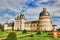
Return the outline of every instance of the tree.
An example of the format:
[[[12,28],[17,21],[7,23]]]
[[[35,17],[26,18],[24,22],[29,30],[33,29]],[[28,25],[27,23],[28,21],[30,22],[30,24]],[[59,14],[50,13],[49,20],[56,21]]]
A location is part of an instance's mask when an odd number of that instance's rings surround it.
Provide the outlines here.
[[[56,30],[60,31],[60,27],[59,29]]]
[[[12,22],[11,25],[14,26],[14,22]]]
[[[2,25],[0,23],[0,29],[2,29]]]
[[[3,29],[4,25],[0,24],[0,30],[3,31],[4,31],[4,27]]]
[[[12,27],[12,31],[14,28],[13,29],[14,26],[14,22],[11,23]]]

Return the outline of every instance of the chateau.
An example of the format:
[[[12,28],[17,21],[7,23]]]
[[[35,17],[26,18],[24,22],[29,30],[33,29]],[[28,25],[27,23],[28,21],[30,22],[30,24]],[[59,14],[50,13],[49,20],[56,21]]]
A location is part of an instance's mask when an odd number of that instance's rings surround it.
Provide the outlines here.
[[[14,30],[40,30],[41,31],[42,30],[42,31],[51,31],[54,28],[52,27],[52,22],[50,17],[50,15],[46,8],[43,8],[43,11],[39,14],[39,19],[35,21],[27,21],[24,14],[21,14],[19,15],[15,18],[15,21],[14,21],[14,27],[13,28]],[[5,26],[9,24],[5,24],[4,29],[7,30],[9,28],[9,29],[12,29],[7,26]],[[7,27],[8,27],[8,28]]]

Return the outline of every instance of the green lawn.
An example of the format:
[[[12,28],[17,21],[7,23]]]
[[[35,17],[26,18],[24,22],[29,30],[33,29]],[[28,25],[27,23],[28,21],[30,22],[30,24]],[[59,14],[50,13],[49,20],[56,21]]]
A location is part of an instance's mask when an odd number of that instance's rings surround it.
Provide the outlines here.
[[[37,35],[32,33],[37,33],[35,32],[29,32],[25,34],[33,34],[35,36],[31,37],[28,37],[30,36],[26,37],[20,38],[21,35],[26,35],[21,32],[23,31],[15,31],[16,35],[18,40],[60,40],[60,38],[55,38],[51,37],[47,34],[49,34],[49,32],[42,32],[44,33]],[[6,38],[8,36],[9,32],[7,31],[3,31],[5,32],[0,31],[0,38]],[[18,36],[19,36],[19,37],[18,38]]]
[[[2,31],[0,29],[0,38],[7,38],[8,35],[10,30]],[[17,37],[21,35],[26,35],[22,33],[22,31],[15,31]],[[30,34],[32,32],[28,32],[25,34]]]
[[[34,37],[27,37],[21,38],[18,40],[60,40],[60,38],[54,38],[48,35],[50,33],[44,32],[46,33],[42,33],[41,35],[34,35]]]

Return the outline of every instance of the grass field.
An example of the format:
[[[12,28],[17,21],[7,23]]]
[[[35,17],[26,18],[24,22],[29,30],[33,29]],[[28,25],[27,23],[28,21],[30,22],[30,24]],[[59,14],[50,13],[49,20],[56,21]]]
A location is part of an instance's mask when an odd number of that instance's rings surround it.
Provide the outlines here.
[[[60,38],[54,38],[49,35],[48,36],[49,32],[42,32],[44,33],[37,35],[32,33],[37,33],[35,32],[29,32],[25,34],[23,34],[22,31],[15,31],[16,35],[18,40],[60,40]],[[3,31],[5,32],[0,31],[0,38],[6,38],[8,36],[9,32],[7,31]],[[28,37],[30,36],[26,37],[21,38],[20,36],[23,35],[27,35],[26,34],[33,34],[33,37]],[[18,36],[19,36],[19,37],[18,38]]]
[[[48,35],[48,33],[43,33],[40,35],[34,35],[34,37],[28,37],[22,38],[19,40],[60,40],[60,38],[54,38]]]

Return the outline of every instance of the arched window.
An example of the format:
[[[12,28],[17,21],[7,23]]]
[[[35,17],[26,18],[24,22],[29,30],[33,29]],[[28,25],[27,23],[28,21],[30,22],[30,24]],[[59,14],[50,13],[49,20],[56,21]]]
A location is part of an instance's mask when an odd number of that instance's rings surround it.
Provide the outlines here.
[[[32,25],[35,26],[35,24]]]
[[[39,26],[38,23],[37,26]]]
[[[32,27],[32,25],[29,26]]]

